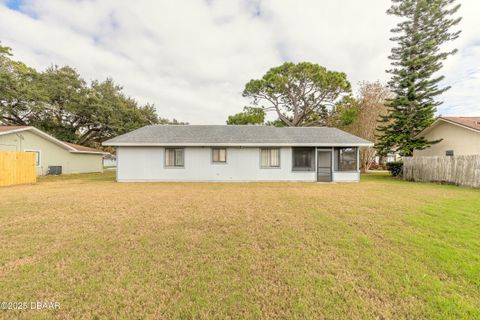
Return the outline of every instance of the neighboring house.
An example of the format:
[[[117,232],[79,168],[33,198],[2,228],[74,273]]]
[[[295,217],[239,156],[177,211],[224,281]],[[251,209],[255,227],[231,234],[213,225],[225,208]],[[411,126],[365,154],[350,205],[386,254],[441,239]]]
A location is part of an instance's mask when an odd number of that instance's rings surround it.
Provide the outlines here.
[[[375,160],[374,163],[379,164],[383,164],[400,161],[402,160],[401,156],[397,153],[388,153],[385,157],[375,156]]]
[[[106,167],[115,167],[116,165],[116,156],[112,154],[108,153],[103,158],[103,166]]]
[[[134,181],[359,181],[359,147],[374,145],[370,142],[335,128],[319,127],[293,127],[279,128],[271,126],[197,125],[154,125],[147,126],[104,142],[103,145],[116,147],[117,165],[117,181],[123,182]]]
[[[105,153],[104,151],[61,141],[53,137],[42,131],[30,126],[0,126],[0,151],[34,152],[36,156],[37,175],[45,175],[49,173],[58,173],[60,169],[62,174],[97,172],[103,172],[102,159]]]
[[[443,140],[438,143],[434,144],[427,149],[414,151],[414,156],[446,156],[469,155],[480,155],[480,117],[438,117],[432,125],[421,132],[418,136],[426,138],[428,140]]]

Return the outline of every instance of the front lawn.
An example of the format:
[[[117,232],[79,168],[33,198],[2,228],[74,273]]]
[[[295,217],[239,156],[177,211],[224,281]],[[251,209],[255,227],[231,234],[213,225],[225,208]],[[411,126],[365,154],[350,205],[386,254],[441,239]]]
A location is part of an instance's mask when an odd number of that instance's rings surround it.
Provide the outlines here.
[[[410,183],[394,180],[382,174],[365,175],[360,183],[328,184],[302,183],[154,183],[132,184],[113,182],[114,173],[41,178],[36,185],[0,188],[0,301],[57,301],[61,309],[48,311],[12,310],[0,311],[2,318],[38,318],[213,319],[303,318],[316,319],[403,319],[480,319],[480,190],[449,186]]]

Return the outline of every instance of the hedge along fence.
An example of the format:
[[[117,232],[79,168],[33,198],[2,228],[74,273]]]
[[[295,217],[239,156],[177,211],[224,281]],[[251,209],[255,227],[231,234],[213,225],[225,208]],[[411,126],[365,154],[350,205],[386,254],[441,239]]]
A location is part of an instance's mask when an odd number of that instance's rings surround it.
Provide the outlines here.
[[[28,184],[36,182],[36,171],[35,154],[31,152],[0,152],[0,186],[4,186],[20,184]]]
[[[468,156],[456,156],[452,157],[448,156],[420,157],[403,157],[403,180],[426,182],[438,182],[480,188],[480,155],[470,155]]]

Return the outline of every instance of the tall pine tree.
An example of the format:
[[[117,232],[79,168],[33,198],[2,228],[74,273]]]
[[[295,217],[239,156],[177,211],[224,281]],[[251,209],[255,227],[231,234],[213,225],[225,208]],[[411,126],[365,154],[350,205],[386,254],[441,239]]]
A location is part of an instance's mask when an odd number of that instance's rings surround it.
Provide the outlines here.
[[[411,156],[414,150],[424,149],[439,141],[428,141],[423,138],[417,137],[418,133],[433,123],[436,109],[442,102],[434,98],[450,88],[448,87],[439,88],[439,82],[445,78],[437,73],[443,66],[442,61],[458,50],[442,51],[442,45],[457,38],[461,31],[450,31],[452,27],[458,24],[461,19],[453,17],[460,7],[454,0],[392,0],[393,4],[387,13],[403,19],[392,31],[396,36],[390,39],[398,44],[392,49],[390,57],[393,68],[387,71],[392,75],[389,85],[396,97],[387,103],[388,114],[380,118],[379,133],[379,141],[376,146],[377,150],[382,154],[397,152],[404,156]]]

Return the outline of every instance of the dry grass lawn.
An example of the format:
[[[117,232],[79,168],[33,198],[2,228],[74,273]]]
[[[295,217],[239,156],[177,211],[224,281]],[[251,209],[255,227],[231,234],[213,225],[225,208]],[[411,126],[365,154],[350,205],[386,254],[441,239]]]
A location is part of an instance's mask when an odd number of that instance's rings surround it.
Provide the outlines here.
[[[480,190],[449,186],[400,182],[383,175],[365,175],[360,183],[344,184],[284,183],[170,183],[118,184],[113,181],[113,173],[42,178],[36,185],[0,188],[0,301],[59,301],[62,307],[55,311],[9,310],[0,311],[2,318],[32,318],[91,319],[95,318],[154,319],[256,319],[260,318],[297,319],[480,319]]]

